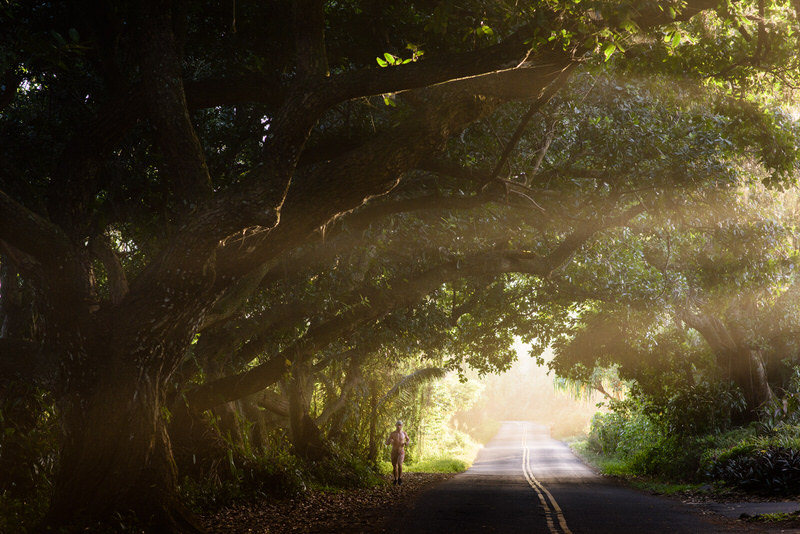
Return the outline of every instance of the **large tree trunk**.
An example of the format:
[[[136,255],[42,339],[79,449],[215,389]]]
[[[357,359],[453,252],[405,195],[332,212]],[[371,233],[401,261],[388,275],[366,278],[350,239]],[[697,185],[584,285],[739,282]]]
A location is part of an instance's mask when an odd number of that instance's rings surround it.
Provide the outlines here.
[[[695,314],[685,311],[682,317],[688,325],[698,331],[710,346],[716,358],[717,367],[721,376],[734,382],[743,392],[746,403],[745,419],[754,420],[758,408],[775,396],[769,386],[766,365],[761,351],[751,348],[742,334],[729,327],[716,317],[709,314]]]
[[[46,343],[58,355],[61,368],[55,395],[62,428],[62,446],[59,469],[48,514],[45,520],[46,527],[71,529],[92,528],[117,514],[130,512],[153,532],[199,532],[201,528],[180,503],[177,472],[167,429],[167,396],[174,373],[191,342],[194,326],[207,308],[210,299],[201,292],[205,281],[198,276],[182,287],[163,292],[156,290],[127,300],[121,305],[81,315],[69,305],[53,307],[48,327],[55,335],[46,337]]]
[[[730,371],[732,380],[742,388],[748,408],[753,412],[775,397],[769,384],[766,366],[762,351],[745,347],[740,347],[735,354],[731,355],[730,362],[731,367]]]
[[[108,519],[112,513],[132,512],[157,532],[196,532],[202,530],[179,501],[176,469],[162,411],[164,406],[166,390],[163,377],[144,372],[131,365],[122,368],[110,365],[98,373],[96,387],[88,394],[73,393],[60,403],[64,434],[61,463],[46,524],[50,527],[90,528],[99,520]]]

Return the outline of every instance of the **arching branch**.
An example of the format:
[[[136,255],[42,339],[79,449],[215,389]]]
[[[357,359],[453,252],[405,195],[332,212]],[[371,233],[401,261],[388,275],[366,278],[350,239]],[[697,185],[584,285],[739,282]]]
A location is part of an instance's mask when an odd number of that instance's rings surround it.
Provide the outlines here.
[[[329,319],[311,325],[304,336],[263,363],[247,371],[200,386],[186,393],[187,402],[195,409],[202,410],[258,392],[276,381],[291,368],[292,362],[300,355],[311,355],[360,325],[383,318],[393,310],[414,305],[421,298],[445,282],[461,278],[496,275],[513,272],[546,277],[566,263],[579,248],[597,232],[605,228],[624,224],[644,210],[641,206],[635,206],[614,217],[587,221],[569,235],[545,257],[526,251],[486,251],[438,265],[410,280],[402,277],[387,285],[388,289],[373,289],[356,292],[342,300],[345,304],[350,303],[341,313]]]

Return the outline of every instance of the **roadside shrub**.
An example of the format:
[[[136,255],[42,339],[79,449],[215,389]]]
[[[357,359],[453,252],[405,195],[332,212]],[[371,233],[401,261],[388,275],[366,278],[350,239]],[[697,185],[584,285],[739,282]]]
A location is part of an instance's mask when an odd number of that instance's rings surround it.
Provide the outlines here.
[[[695,479],[700,472],[701,458],[712,442],[711,437],[685,435],[669,430],[662,420],[650,416],[644,405],[635,401],[626,401],[612,405],[613,412],[597,415],[592,419],[586,447],[593,452],[601,455],[607,460],[614,460],[607,465],[613,465],[614,474],[623,475],[655,475],[681,479]]]
[[[791,495],[800,491],[800,450],[778,447],[748,451],[746,447],[740,447],[737,455],[729,455],[714,464],[710,473],[713,478],[749,492],[768,494]]]
[[[219,469],[199,478],[184,477],[181,488],[184,499],[188,506],[196,511],[214,511],[238,501],[244,501],[262,498],[284,498],[303,493],[307,488],[307,475],[301,465],[293,455],[282,454],[236,458],[231,452],[228,456],[227,470]]]
[[[800,450],[800,426],[783,423],[771,427],[769,432],[764,434],[763,425],[759,422],[746,427],[730,432],[718,437],[714,447],[709,447],[702,460],[703,470],[707,477],[749,492],[772,494],[790,494],[800,489],[797,485],[796,461]]]
[[[661,440],[661,434],[653,421],[639,410],[631,410],[626,406],[616,405],[613,412],[596,414],[592,419],[590,426],[589,439],[589,447],[600,454],[630,457],[651,446]]]
[[[368,487],[383,483],[374,468],[370,467],[364,460],[354,454],[341,450],[336,449],[332,455],[320,461],[310,462],[305,465],[308,477],[312,484],[331,488],[353,488]]]
[[[669,390],[668,394],[645,396],[642,401],[642,410],[666,430],[670,435],[695,436],[720,433],[728,430],[734,417],[747,407],[742,391],[732,383],[703,381],[696,384]]]

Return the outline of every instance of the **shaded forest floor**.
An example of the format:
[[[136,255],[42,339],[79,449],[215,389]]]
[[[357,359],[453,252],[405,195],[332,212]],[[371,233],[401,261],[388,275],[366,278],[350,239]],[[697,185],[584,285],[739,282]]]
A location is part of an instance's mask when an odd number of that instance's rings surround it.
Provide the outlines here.
[[[376,534],[389,531],[388,523],[401,515],[421,492],[433,485],[454,476],[453,474],[428,473],[409,473],[403,476],[403,485],[395,487],[389,483],[372,488],[334,492],[312,491],[298,498],[279,501],[243,504],[226,508],[212,515],[204,516],[203,521],[211,534],[242,534],[328,533],[332,534],[357,532],[367,534]]]

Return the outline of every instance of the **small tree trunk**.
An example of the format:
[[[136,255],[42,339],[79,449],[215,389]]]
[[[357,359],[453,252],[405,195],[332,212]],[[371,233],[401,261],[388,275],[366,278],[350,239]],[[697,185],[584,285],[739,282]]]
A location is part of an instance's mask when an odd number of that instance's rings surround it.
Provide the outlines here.
[[[305,362],[298,362],[293,365],[293,375],[289,383],[289,415],[292,444],[298,456],[312,460],[318,460],[327,456],[328,452],[319,429],[310,415],[311,403],[311,383],[309,379],[309,370]]]
[[[371,390],[369,405],[370,409],[369,430],[369,437],[368,458],[370,462],[375,463],[377,462],[378,454],[377,431],[377,425],[378,419],[377,406],[378,394],[376,388],[373,383]]]

